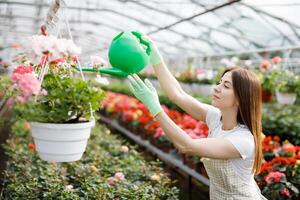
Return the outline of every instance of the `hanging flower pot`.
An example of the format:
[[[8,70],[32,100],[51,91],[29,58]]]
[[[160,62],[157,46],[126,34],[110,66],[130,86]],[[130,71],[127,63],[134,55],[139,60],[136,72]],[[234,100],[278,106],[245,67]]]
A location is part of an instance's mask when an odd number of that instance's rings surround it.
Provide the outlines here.
[[[94,120],[88,122],[67,124],[44,123],[36,122],[31,122],[32,134],[37,151],[41,159],[46,161],[61,162],[67,162],[76,161],[80,159],[85,151],[88,139],[90,137],[91,129],[95,124]]]
[[[294,74],[294,72],[286,70],[283,70],[279,71],[280,75],[282,76],[278,77],[278,78],[276,82],[276,96],[278,103],[283,104],[294,104],[296,100],[297,96],[298,89],[300,84],[300,78],[298,75]]]
[[[276,89],[276,94],[277,102],[281,104],[294,104],[296,100],[297,94],[295,93],[284,93],[280,92],[277,90]]]

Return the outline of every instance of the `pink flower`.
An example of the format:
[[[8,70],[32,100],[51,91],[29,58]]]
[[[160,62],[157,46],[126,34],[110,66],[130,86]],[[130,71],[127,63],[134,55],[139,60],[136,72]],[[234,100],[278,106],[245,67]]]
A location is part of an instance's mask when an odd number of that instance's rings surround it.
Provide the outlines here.
[[[272,63],[277,64],[281,62],[282,60],[282,58],[278,56],[272,58]]]
[[[290,195],[290,193],[288,189],[286,188],[285,188],[281,190],[280,193],[281,195],[289,197]]]
[[[165,134],[162,128],[158,127],[160,128],[157,128],[153,136],[155,139],[165,135]]]
[[[296,150],[295,146],[289,143],[285,143],[284,145],[283,143],[282,149],[287,152],[294,153],[296,152]]]
[[[263,60],[260,65],[260,70],[263,72],[267,71],[271,66],[271,63],[267,60]]]
[[[115,180],[117,181],[121,181],[125,180],[125,177],[123,173],[121,172],[117,172],[114,176]]]
[[[34,75],[35,74],[23,74],[25,75],[20,75],[18,78],[17,85],[21,91],[22,92],[22,96],[26,98],[30,97],[34,94],[38,94],[41,88],[41,85],[39,81]]]
[[[28,73],[32,73],[33,71],[33,67],[31,66],[21,66],[23,65],[19,66],[18,67],[14,69],[13,73],[22,74]]]
[[[275,172],[270,172],[265,178],[265,180],[267,183],[271,183],[273,179],[274,182],[280,182],[281,178],[285,178],[285,174],[277,171]]]
[[[20,78],[20,76],[24,74],[31,73],[33,72],[33,67],[31,66],[19,66],[15,69],[14,70],[12,74],[11,79],[11,80],[15,82]]]

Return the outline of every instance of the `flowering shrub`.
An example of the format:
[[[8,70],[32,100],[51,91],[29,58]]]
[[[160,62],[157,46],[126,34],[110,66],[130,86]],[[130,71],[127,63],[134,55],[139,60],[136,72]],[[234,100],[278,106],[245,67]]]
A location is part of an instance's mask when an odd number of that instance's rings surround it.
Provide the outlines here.
[[[300,146],[295,146],[285,140],[281,145],[279,136],[273,137],[269,136],[264,139],[263,144],[263,150],[265,161],[262,166],[260,174],[256,178],[258,184],[261,188],[264,195],[270,199],[280,200],[281,199],[295,199],[299,198],[300,178]]]
[[[110,115],[116,116],[120,118],[125,124],[133,124],[136,126],[142,126],[149,136],[155,139],[162,139],[167,141],[165,134],[156,121],[154,121],[146,107],[140,102],[135,98],[124,95],[111,92],[107,92],[106,99],[102,103],[106,112]],[[182,128],[191,138],[195,139],[203,137],[207,137],[208,131],[208,127],[204,122],[195,120],[187,114],[183,114],[171,109],[169,109],[165,106],[162,106],[164,110],[172,120]]]
[[[29,37],[29,41],[27,48],[26,56],[22,56],[21,62],[25,63],[15,68],[10,79],[11,79],[4,98],[8,101],[15,103],[14,109],[17,117],[22,117],[30,121],[54,123],[75,123],[81,121],[88,121],[94,110],[98,110],[101,106],[100,101],[104,98],[104,93],[96,82],[90,81],[84,81],[79,78],[74,78],[76,73],[75,67],[78,63],[78,56],[81,52],[80,48],[75,45],[72,40],[61,39],[51,36],[35,36]],[[32,60],[27,60],[29,56]]]

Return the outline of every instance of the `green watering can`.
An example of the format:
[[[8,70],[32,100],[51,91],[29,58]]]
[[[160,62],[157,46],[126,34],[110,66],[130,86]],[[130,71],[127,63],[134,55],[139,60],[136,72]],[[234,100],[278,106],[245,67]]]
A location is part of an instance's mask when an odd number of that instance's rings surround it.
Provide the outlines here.
[[[112,68],[101,68],[99,71],[102,73],[113,75],[119,77],[126,77],[131,74],[136,73],[140,71],[149,64],[149,59],[150,53],[151,51],[150,46],[150,42],[142,38],[142,34],[138,32],[133,31],[131,32],[122,32],[117,35],[112,41],[110,46],[108,55],[110,64],[111,64]]]
[[[110,46],[108,55],[110,64],[111,64],[112,68],[102,68],[98,69],[86,68],[82,68],[82,71],[95,72],[99,72],[112,75],[119,77],[126,77],[131,74],[136,73],[140,71],[149,64],[149,58],[151,50],[149,41],[142,38],[142,34],[138,32],[132,31],[127,32],[121,32],[115,37],[113,39]],[[78,72],[81,70],[77,68]]]

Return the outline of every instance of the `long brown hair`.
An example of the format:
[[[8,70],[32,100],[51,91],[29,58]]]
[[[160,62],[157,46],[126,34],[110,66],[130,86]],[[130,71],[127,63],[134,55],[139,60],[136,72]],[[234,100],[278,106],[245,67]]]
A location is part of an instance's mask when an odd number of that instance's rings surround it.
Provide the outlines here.
[[[231,72],[233,85],[234,93],[237,99],[239,107],[238,112],[237,119],[238,123],[246,125],[254,137],[255,145],[255,158],[252,170],[252,172],[256,174],[260,171],[263,154],[262,153],[262,126],[261,122],[262,114],[262,109],[261,84],[258,78],[255,73],[249,70],[239,67],[234,67],[225,70],[222,76],[227,72]]]

